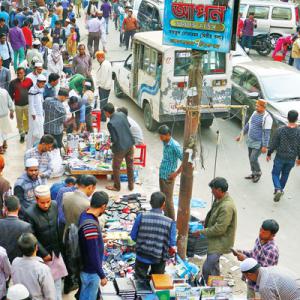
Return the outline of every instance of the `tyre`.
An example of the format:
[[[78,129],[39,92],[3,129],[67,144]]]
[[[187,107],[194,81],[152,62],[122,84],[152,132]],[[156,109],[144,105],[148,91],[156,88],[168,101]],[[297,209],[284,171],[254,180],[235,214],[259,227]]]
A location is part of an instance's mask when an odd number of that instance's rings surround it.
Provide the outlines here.
[[[116,97],[121,98],[125,95],[124,94],[121,89],[120,85],[116,77],[114,80],[114,93]]]
[[[204,119],[202,120],[201,121],[201,127],[206,128],[210,128],[213,123],[213,119]]]
[[[271,43],[267,40],[263,40],[259,39],[261,40],[257,40],[255,47],[255,48],[259,55],[263,56],[267,56],[271,53],[272,49]]]
[[[154,120],[152,116],[152,112],[150,104],[147,102],[144,106],[144,110],[143,108],[144,114],[144,123],[146,128],[150,131],[155,131],[157,129],[158,125],[158,123]]]
[[[271,34],[270,39],[272,49],[276,49],[275,48],[277,41],[281,36],[280,34]]]

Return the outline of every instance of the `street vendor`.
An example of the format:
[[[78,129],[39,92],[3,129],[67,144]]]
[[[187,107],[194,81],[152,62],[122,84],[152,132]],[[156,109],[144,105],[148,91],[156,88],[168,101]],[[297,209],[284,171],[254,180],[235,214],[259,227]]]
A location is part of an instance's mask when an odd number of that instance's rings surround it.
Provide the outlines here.
[[[151,268],[151,274],[164,274],[166,262],[168,254],[174,254],[176,250],[176,223],[171,218],[164,216],[163,212],[166,204],[166,196],[161,192],[154,192],[151,196],[150,203],[152,208],[150,212],[139,214],[136,219],[131,232],[131,237],[136,243],[136,252],[135,275],[136,279],[141,280],[147,280],[149,268]]]
[[[76,128],[78,132],[83,132],[85,129],[90,132],[93,132],[92,123],[91,113],[92,109],[88,102],[84,99],[81,99],[75,96],[71,96],[69,100],[68,104],[70,108],[70,112],[75,114],[75,122]],[[69,130],[70,128],[72,132],[73,130],[74,124],[71,124]]]

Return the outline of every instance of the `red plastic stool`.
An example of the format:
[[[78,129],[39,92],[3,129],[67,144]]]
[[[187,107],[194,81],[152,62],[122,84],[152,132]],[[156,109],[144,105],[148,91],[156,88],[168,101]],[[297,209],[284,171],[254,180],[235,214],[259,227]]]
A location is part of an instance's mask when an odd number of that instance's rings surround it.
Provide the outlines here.
[[[101,122],[101,110],[95,110],[91,112],[92,116],[92,126],[93,128],[97,128],[97,131],[100,132]]]
[[[136,149],[140,149],[140,155],[138,157],[134,157],[134,165],[139,165],[143,167],[147,166],[146,165],[146,145],[144,144],[140,144],[142,145],[136,145],[135,147]]]

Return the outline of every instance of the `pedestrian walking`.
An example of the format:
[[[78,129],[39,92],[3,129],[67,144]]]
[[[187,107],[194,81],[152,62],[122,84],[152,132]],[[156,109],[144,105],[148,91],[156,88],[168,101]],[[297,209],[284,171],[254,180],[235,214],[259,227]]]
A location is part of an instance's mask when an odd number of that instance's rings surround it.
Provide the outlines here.
[[[274,239],[279,229],[279,224],[274,220],[270,219],[264,221],[260,229],[259,236],[256,240],[255,244],[253,249],[249,251],[242,250],[238,250],[233,253],[237,257],[239,261],[243,261],[248,258],[253,258],[263,267],[274,266],[278,264],[279,256],[279,251]],[[250,281],[247,281],[247,299],[256,299],[256,293],[259,287],[254,283]]]
[[[24,143],[25,139],[25,136],[28,132],[28,117],[29,119],[28,110],[28,93],[33,84],[31,79],[25,77],[26,72],[24,68],[20,67],[17,70],[17,78],[12,80],[9,85],[9,93],[15,105],[15,109],[17,122],[17,127],[19,132],[20,138],[20,143]]]
[[[103,16],[105,20],[106,26],[106,34],[108,34],[109,19],[112,17],[112,8],[108,0],[104,0],[103,4],[102,4],[100,9],[103,13]]]
[[[251,174],[244,179],[250,179],[255,183],[259,181],[262,174],[260,166],[258,159],[261,153],[266,154],[269,143],[273,120],[270,114],[266,111],[267,103],[265,100],[257,100],[256,103],[256,109],[249,119],[243,130],[243,134],[248,134],[247,139],[248,153],[251,170]],[[240,141],[241,135],[236,138],[236,141]]]
[[[295,41],[293,43],[292,47],[291,56],[294,61],[293,63],[295,68],[298,70],[300,70],[300,28],[297,28],[297,35]]]
[[[29,107],[29,113],[28,117],[29,119],[29,129],[27,137],[27,149],[31,148],[41,139],[44,134],[44,122],[43,99],[43,90],[46,83],[46,77],[40,73],[37,78],[37,83],[31,87],[28,93],[29,99],[28,97]]]
[[[127,169],[128,184],[128,188],[131,192],[134,188],[134,182],[133,159],[133,152],[134,140],[132,135],[130,131],[130,126],[126,116],[120,112],[115,112],[115,109],[112,103],[108,103],[102,108],[106,116],[110,120],[107,125],[108,131],[109,131],[112,145],[111,148],[113,153],[113,157],[112,166],[113,170],[114,186],[105,186],[109,190],[116,191],[120,191],[121,186],[120,183],[120,170],[123,159],[125,158]]]
[[[10,68],[10,65],[14,56],[14,53],[11,46],[10,42],[7,41],[7,36],[4,34],[0,34],[0,56],[2,57],[3,61],[3,66],[8,69]]]
[[[124,36],[126,49],[127,51],[129,47],[130,37],[132,41],[132,39],[138,28],[138,24],[136,18],[131,14],[133,14],[133,10],[129,8],[127,17],[125,17],[122,25],[122,29],[124,32]]]
[[[95,54],[99,49],[99,44],[101,36],[101,23],[99,19],[98,18],[98,12],[97,15],[93,16],[92,17],[87,23],[88,37],[88,42],[87,44],[89,53],[91,57],[95,58]]]
[[[5,89],[1,88],[0,89],[0,154],[4,154],[8,147],[7,140],[7,135],[12,132],[11,123],[9,120],[14,118],[14,104],[9,94]]]
[[[243,275],[249,280],[255,283],[259,288],[259,294],[261,300],[293,300],[300,299],[300,290],[299,277],[288,270],[278,267],[261,267],[259,263],[255,259],[251,258],[248,258],[241,263],[240,268]]]
[[[273,183],[275,191],[274,192],[274,201],[276,202],[280,201],[281,198],[284,193],[284,191],[290,172],[294,166],[296,161],[298,167],[300,164],[300,130],[297,124],[298,118],[298,112],[294,110],[290,110],[287,117],[288,121],[288,124],[277,129],[271,141],[267,156],[267,161],[270,161],[272,153],[276,150],[276,154],[273,167],[272,174]]]
[[[40,63],[43,65],[44,63],[43,56],[41,52],[40,53],[40,48],[41,44],[40,40],[36,40],[32,42],[32,47],[29,48],[27,52],[26,57],[27,62],[30,69],[33,69],[36,63]]]
[[[119,26],[119,17],[120,13],[119,8],[120,8],[120,4],[118,0],[114,0],[113,3],[112,7],[113,9],[113,19],[115,27],[115,30],[118,30]]]
[[[72,26],[70,29],[70,34],[68,38],[67,39],[67,50],[69,55],[73,57],[76,55],[77,45],[77,34],[75,30],[75,27]]]
[[[220,257],[224,254],[230,253],[232,248],[234,245],[237,222],[237,211],[233,200],[228,193],[228,184],[225,178],[219,177],[215,177],[209,184],[215,199],[211,209],[206,216],[204,229],[193,233],[193,235],[198,236],[202,234],[208,239],[208,250],[206,259],[203,266],[202,275],[206,283],[210,275],[215,276],[220,276],[220,268],[219,263]]]
[[[64,67],[62,55],[59,45],[60,44],[54,43],[51,51],[48,55],[47,59],[48,61],[47,68],[48,74],[55,73],[61,76],[63,72],[63,67]]]
[[[4,59],[3,61],[3,59],[0,55],[0,88],[4,89],[8,91],[10,80],[11,82],[11,74],[10,70],[3,66]]]
[[[12,264],[12,279],[15,284],[23,284],[28,290],[32,298],[32,299],[41,300],[47,299],[48,300],[57,300],[56,292],[53,278],[51,272],[50,268],[45,264],[43,262],[42,258],[37,256],[38,246],[38,242],[36,237],[31,233],[23,233],[20,237],[17,242],[21,252],[23,256],[15,259]]]
[[[36,203],[33,203],[29,208],[25,210],[25,218],[32,226],[33,231],[39,243],[38,254],[49,267],[51,271],[54,281],[56,293],[56,300],[62,300],[62,283],[61,279],[68,275],[61,253],[61,244],[58,226],[58,213],[57,204],[51,200],[49,187],[45,185],[41,185],[36,187],[34,191],[35,193]]]
[[[159,181],[160,191],[166,195],[165,215],[169,217],[173,220],[175,220],[175,212],[173,200],[173,193],[175,181],[176,177],[180,174],[182,170],[182,166],[178,167],[178,160],[182,161],[183,157],[182,147],[179,144],[171,135],[171,130],[167,125],[163,125],[159,127],[158,131],[160,139],[163,143],[163,155],[159,170]]]
[[[106,192],[95,192],[91,199],[90,207],[80,215],[79,224],[79,241],[80,251],[82,254],[82,260],[83,266],[81,274],[80,272],[81,284],[80,299],[96,299],[97,297],[99,286],[105,286],[108,282],[102,267],[104,252],[104,244],[98,219],[105,211],[109,198]]]
[[[18,27],[19,23],[17,19],[15,19],[13,23],[14,27],[9,29],[9,39],[14,52],[14,70],[16,71],[19,65],[23,62],[25,58],[25,53],[26,43],[22,30]]]
[[[241,44],[242,48],[246,51],[246,46],[248,49],[248,56],[250,53],[250,49],[252,49],[252,42],[254,34],[254,28],[256,28],[256,21],[254,18],[254,13],[249,13],[249,14],[248,18],[244,21],[242,33],[242,40]]]
[[[103,108],[108,102],[108,97],[109,99],[110,92],[112,85],[112,67],[111,63],[107,60],[105,58],[105,54],[103,51],[99,51],[97,52],[96,53],[96,58],[99,64],[97,68],[95,80],[95,85],[98,90],[99,94],[100,103],[101,115],[101,120],[102,122],[106,122],[106,117]],[[94,108],[95,110],[97,107],[97,101],[95,101]]]
[[[131,232],[131,237],[136,243],[135,279],[145,281],[149,280],[148,272],[151,267],[151,274],[164,274],[165,272],[166,261],[168,258],[169,254],[174,254],[176,245],[176,222],[163,214],[164,209],[166,202],[166,196],[160,192],[154,192],[151,196],[150,204],[152,209],[148,212],[139,214],[136,219]]]

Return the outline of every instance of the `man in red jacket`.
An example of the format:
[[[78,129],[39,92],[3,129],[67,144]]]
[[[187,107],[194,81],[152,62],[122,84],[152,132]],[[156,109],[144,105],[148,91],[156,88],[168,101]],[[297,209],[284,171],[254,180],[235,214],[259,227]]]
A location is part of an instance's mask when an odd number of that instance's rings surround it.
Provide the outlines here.
[[[26,42],[26,49],[30,49],[32,46],[33,39],[33,35],[31,30],[29,26],[29,22],[27,21],[25,21],[23,26],[22,29],[23,34]]]
[[[28,91],[33,84],[31,79],[25,77],[25,69],[20,66],[17,70],[17,78],[11,81],[9,85],[9,89],[8,90],[11,97],[15,104],[16,117],[17,121],[17,127],[19,131],[20,137],[20,143],[24,143],[25,135],[28,131]]]

